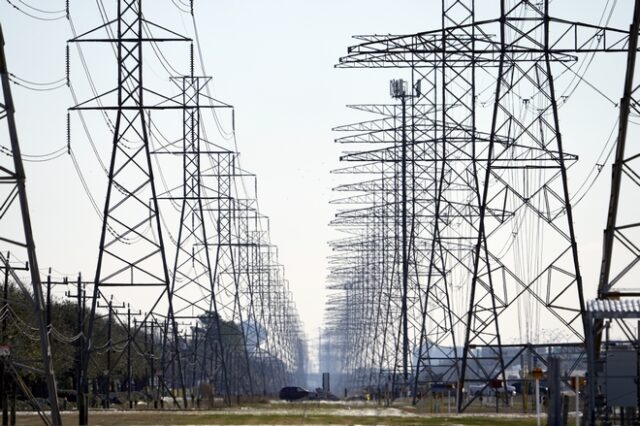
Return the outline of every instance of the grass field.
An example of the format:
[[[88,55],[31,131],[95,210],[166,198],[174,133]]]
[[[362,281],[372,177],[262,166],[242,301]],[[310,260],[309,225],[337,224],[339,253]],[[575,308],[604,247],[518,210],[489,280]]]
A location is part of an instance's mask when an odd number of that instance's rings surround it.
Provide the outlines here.
[[[292,404],[272,403],[208,411],[145,411],[141,410],[127,411],[91,411],[90,416],[90,425],[118,425],[419,425],[434,426],[438,425],[459,426],[507,425],[518,426],[531,426],[535,424],[535,417],[510,414],[493,415],[489,414],[468,414],[451,416],[440,414],[418,414],[409,408],[400,407],[382,408],[372,404],[347,404],[343,403],[327,404]],[[21,414],[18,418],[18,424],[27,425],[37,425],[42,424],[37,416],[29,414]],[[63,424],[77,424],[77,412],[67,412],[63,414]]]

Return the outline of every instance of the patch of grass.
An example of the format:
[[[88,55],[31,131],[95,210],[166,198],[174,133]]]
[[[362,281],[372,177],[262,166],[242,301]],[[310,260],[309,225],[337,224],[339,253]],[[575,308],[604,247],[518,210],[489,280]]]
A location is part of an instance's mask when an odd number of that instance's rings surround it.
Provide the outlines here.
[[[460,416],[452,417],[427,415],[413,416],[392,416],[352,415],[346,416],[332,415],[329,408],[326,413],[313,413],[307,414],[296,412],[281,414],[260,413],[259,411],[246,413],[204,412],[166,412],[148,411],[122,412],[90,412],[90,424],[107,426],[124,425],[282,425],[380,425],[399,426],[414,425],[437,426],[488,426],[492,425],[531,426],[535,424],[535,418],[509,417]],[[28,415],[20,415],[19,424],[30,425],[37,425],[41,424],[37,416]],[[77,424],[77,413],[64,413],[63,418],[64,424]]]

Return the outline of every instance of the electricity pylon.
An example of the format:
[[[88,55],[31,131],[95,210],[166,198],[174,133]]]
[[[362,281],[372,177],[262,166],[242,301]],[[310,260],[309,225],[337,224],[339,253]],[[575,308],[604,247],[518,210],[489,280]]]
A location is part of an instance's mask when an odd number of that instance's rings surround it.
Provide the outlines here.
[[[6,58],[4,50],[5,41],[0,25],[0,82],[2,86],[2,103],[0,103],[0,122],[7,128],[9,141],[8,158],[4,158],[0,167],[0,183],[2,200],[0,214],[2,229],[0,240],[16,252],[26,252],[31,282],[31,292],[25,285],[10,264],[8,258],[0,253],[0,261],[13,280],[20,288],[26,298],[32,306],[34,321],[39,333],[39,346],[42,363],[37,370],[41,370],[47,385],[51,414],[50,418],[42,417],[44,423],[57,425],[61,424],[57,395],[57,390],[52,360],[51,347],[43,310],[44,302],[39,268],[30,216],[25,182],[26,177],[22,159],[15,116],[15,108],[12,95]],[[24,392],[28,391],[21,379],[13,363],[4,360],[0,360],[10,371]],[[5,389],[0,389],[4,393]]]
[[[535,320],[543,317],[546,326],[568,331],[579,344],[584,341],[584,301],[566,170],[578,159],[565,151],[558,119],[558,98],[554,78],[554,68],[567,68],[581,54],[627,52],[629,31],[568,21],[549,15],[549,1],[501,0],[499,18],[475,22],[474,1],[443,0],[443,28],[409,35],[389,36],[358,36],[362,43],[352,46],[337,66],[344,68],[403,68],[411,70],[414,82],[420,82],[420,93],[430,94],[434,86],[436,95],[429,98],[439,112],[434,128],[435,155],[414,160],[433,160],[437,178],[431,197],[437,206],[434,219],[422,233],[435,249],[425,251],[429,259],[418,261],[429,268],[423,303],[424,314],[419,372],[427,382],[435,378],[427,368],[432,364],[429,346],[451,355],[449,379],[462,391],[465,380],[481,382],[486,387],[500,378],[506,387],[505,371],[516,358],[504,355],[502,337],[516,329],[509,324],[523,323],[520,337],[508,336],[524,345],[540,341]],[[489,122],[476,120],[478,70],[496,86],[495,93],[484,103],[493,106]],[[463,308],[450,305],[452,288],[468,302]],[[460,411],[474,401],[458,398]],[[460,354],[452,334],[464,346]]]
[[[171,292],[173,299],[173,316],[178,321],[196,321],[196,340],[198,322],[213,315],[214,327],[207,330],[205,344],[215,340],[216,361],[212,371],[196,350],[194,369],[199,365],[210,381],[214,381],[216,371],[221,372],[227,403],[230,403],[229,380],[225,359],[221,354],[225,344],[222,334],[221,318],[218,314],[218,304],[210,242],[209,213],[219,200],[218,194],[211,188],[207,188],[203,175],[207,160],[218,155],[231,153],[216,146],[202,137],[201,111],[208,108],[230,108],[229,105],[213,100],[203,93],[211,77],[184,76],[172,79],[180,89],[180,97],[183,107],[183,134],[180,140],[163,145],[153,152],[154,155],[170,154],[182,157],[183,182],[176,191],[169,191],[165,194],[160,194],[158,198],[178,202],[180,211],[175,254],[171,274]]]
[[[142,0],[118,0],[116,18],[69,41],[75,43],[110,43],[115,44],[118,86],[70,109],[76,111],[93,110],[115,113],[112,150],[108,170],[108,180],[90,314],[87,332],[79,402],[80,424],[86,424],[88,420],[87,400],[89,359],[95,348],[93,334],[99,298],[109,301],[112,295],[125,299],[134,297],[133,290],[144,291],[144,298],[138,297],[136,305],[144,309],[146,314],[129,335],[127,346],[135,345],[138,352],[145,353],[135,339],[150,317],[156,317],[159,324],[166,324],[164,343],[173,345],[172,351],[165,347],[162,353],[171,353],[178,366],[179,381],[183,391],[183,404],[186,405],[186,397],[178,347],[178,326],[175,321],[171,288],[150,153],[147,112],[151,110],[185,109],[181,102],[145,88],[143,77],[144,66],[143,45],[148,43],[183,42],[190,40],[143,18]],[[122,359],[123,352],[111,365],[114,369]],[[167,384],[163,383],[165,390],[171,392]],[[168,339],[169,332],[174,338]]]

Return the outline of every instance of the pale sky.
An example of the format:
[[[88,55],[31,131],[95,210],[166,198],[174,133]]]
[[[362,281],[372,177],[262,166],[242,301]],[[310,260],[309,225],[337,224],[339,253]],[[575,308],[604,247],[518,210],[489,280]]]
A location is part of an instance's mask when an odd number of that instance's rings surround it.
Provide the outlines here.
[[[438,28],[440,20],[440,0],[197,0],[195,10],[207,72],[212,76],[215,96],[236,107],[237,138],[243,167],[258,175],[260,209],[271,218],[271,238],[276,244],[309,338],[317,335],[324,309],[327,242],[336,235],[327,226],[333,215],[331,188],[342,181],[329,171],[339,166],[339,147],[333,143],[332,127],[366,118],[347,111],[344,104],[388,102],[388,79],[406,76],[401,70],[342,70],[333,68],[339,57],[345,55],[353,34],[409,33]],[[100,226],[67,156],[49,162],[27,164],[28,188],[40,265],[74,276],[80,270],[89,280],[93,278]],[[71,37],[67,20],[45,22],[26,17],[3,0],[0,4],[0,21],[3,26],[10,72],[30,81],[53,81],[65,76],[65,41]],[[614,124],[617,109],[594,90],[582,85],[561,110],[566,150],[580,155],[581,165],[570,172],[570,189],[575,192],[594,164]],[[67,87],[51,92],[33,92],[13,86],[22,148],[27,155],[50,152],[66,144],[66,108],[73,104]],[[608,195],[610,169],[609,165],[575,212],[586,298],[594,298]],[[611,55],[595,60],[585,77],[615,101],[621,96],[624,59],[621,55]],[[179,12],[171,0],[145,0],[146,18],[192,37],[191,16]],[[76,121],[72,133],[74,146],[91,189],[102,209],[105,181]],[[588,22],[598,22],[605,1],[556,0],[552,4],[556,16]],[[72,17],[79,33],[101,24],[96,2],[72,0]],[[97,80],[104,91],[114,86],[112,57],[103,58],[98,47],[88,55]],[[621,0],[609,25],[627,29],[631,19],[631,0]],[[158,62],[149,61],[148,82],[170,87]],[[187,71],[187,48],[169,47],[167,53],[170,61]],[[28,4],[48,10],[64,9],[63,0],[24,0]],[[110,139],[105,131],[95,135],[107,156]],[[82,79],[80,62],[72,58],[72,78]],[[210,139],[228,147],[232,145],[210,130]],[[109,11],[116,1],[102,0]],[[490,2],[478,0],[477,9]],[[179,119],[172,130],[180,130]],[[85,46],[85,53],[94,48]]]

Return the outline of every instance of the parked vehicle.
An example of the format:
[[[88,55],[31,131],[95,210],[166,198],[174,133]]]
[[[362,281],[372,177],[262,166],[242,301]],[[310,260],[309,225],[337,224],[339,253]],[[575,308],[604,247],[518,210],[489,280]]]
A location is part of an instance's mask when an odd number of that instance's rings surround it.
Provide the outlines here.
[[[281,400],[294,401],[304,399],[313,396],[315,397],[315,393],[313,393],[301,387],[283,387],[280,391],[279,396]]]
[[[518,394],[522,394],[523,390],[527,390],[528,395],[535,395],[535,382],[529,381],[526,388],[521,381],[513,382],[513,387]],[[540,395],[548,394],[548,388],[544,382],[541,382],[539,388]]]

